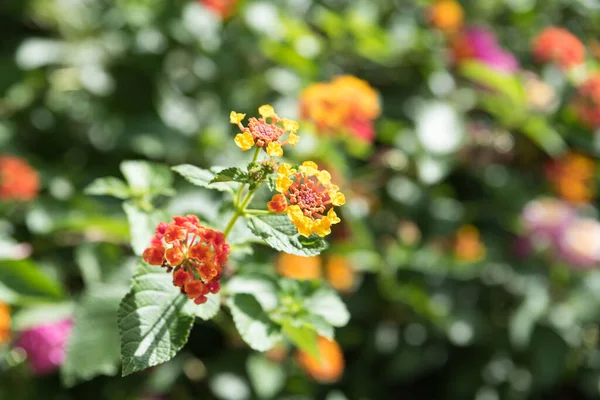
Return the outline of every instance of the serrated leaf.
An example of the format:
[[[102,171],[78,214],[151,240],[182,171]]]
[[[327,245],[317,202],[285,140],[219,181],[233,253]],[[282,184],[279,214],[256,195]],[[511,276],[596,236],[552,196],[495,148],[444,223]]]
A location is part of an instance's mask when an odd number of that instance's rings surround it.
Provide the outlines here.
[[[300,324],[293,321],[285,322],[281,325],[283,334],[295,345],[300,349],[319,359],[320,355],[317,344],[317,331],[308,325]]]
[[[277,288],[275,282],[263,275],[257,274],[248,274],[244,275],[237,275],[228,280],[226,287],[227,291],[233,294],[250,294],[254,296],[264,310],[270,311],[277,307],[278,301]]]
[[[247,222],[248,226],[253,233],[264,240],[268,245],[277,250],[296,255],[309,257],[317,255],[327,248],[327,243],[320,237],[313,235],[307,238],[299,235],[296,229],[292,224],[287,215],[272,215],[258,215],[248,219]]]
[[[76,305],[74,326],[68,343],[65,361],[61,369],[61,376],[66,386],[72,386],[79,381],[86,381],[98,375],[106,375],[113,376],[117,374],[120,365],[119,334],[117,319],[117,313],[120,301],[127,291],[126,287],[102,284],[93,286]]]
[[[155,230],[158,223],[169,220],[166,212],[159,210],[154,210],[150,212],[143,211],[134,205],[128,202],[123,203],[123,207],[128,219],[130,230],[130,239],[131,245],[136,255],[141,255],[146,247],[150,244],[150,240],[155,234]]]
[[[121,341],[121,354],[123,365],[123,376],[170,360],[186,343],[194,321],[192,304],[187,297],[181,294],[179,289],[172,284],[172,277],[160,268],[141,264],[133,280],[132,288],[122,301],[118,313],[119,329]]]
[[[171,171],[166,165],[144,161],[124,161],[120,164],[120,168],[130,187],[136,191],[166,194],[171,191],[164,189],[170,189],[173,183],[173,176]]]
[[[215,176],[213,172],[188,164],[184,164],[173,167],[171,169],[179,174],[191,183],[197,186],[227,192],[233,193],[232,187],[225,183],[211,183]]]
[[[333,326],[337,327],[341,327],[346,325],[350,319],[350,315],[345,305],[338,295],[333,289],[326,287],[322,287],[305,300],[305,309],[311,313],[320,316]]]
[[[60,284],[42,272],[42,270],[32,262],[27,260],[0,260],[0,299],[5,302],[10,303],[28,303],[32,302],[57,300],[63,298],[63,290]]]
[[[102,178],[99,178],[95,180],[89,185],[84,189],[84,193],[90,195],[107,195],[115,197],[121,199],[125,199],[129,198],[131,194],[128,186],[123,180],[113,177],[106,177]]]
[[[247,173],[243,171],[240,168],[233,167],[227,168],[222,170],[218,172],[210,182],[210,184],[217,182],[232,182],[246,183],[250,182],[250,180]]]
[[[253,349],[259,351],[266,351],[274,347],[277,342],[281,340],[281,335],[279,331],[279,327],[271,321],[255,297],[249,294],[235,294],[228,302],[236,328],[245,342]]]
[[[269,360],[260,354],[252,354],[248,359],[246,365],[246,370],[253,388],[260,399],[269,399],[274,398],[284,385],[286,376],[283,370],[279,364]]]
[[[215,294],[207,294],[207,302],[201,305],[194,305],[194,315],[204,320],[209,320],[213,318],[218,312],[220,308],[221,302],[221,297],[220,293]]]

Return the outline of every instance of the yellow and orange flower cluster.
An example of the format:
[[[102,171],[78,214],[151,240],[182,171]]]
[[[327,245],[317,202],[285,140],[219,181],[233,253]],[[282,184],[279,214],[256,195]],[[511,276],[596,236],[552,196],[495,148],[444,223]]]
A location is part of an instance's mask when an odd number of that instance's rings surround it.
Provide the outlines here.
[[[312,280],[321,279],[323,272],[323,262],[320,256],[305,257],[284,253],[280,253],[276,261],[276,268],[278,273],[283,276],[288,278],[302,280]],[[340,292],[348,292],[352,290],[356,282],[356,274],[348,258],[340,254],[332,254],[326,258],[324,267],[326,279],[333,288]]]
[[[429,18],[433,26],[444,32],[449,33],[456,32],[463,26],[464,20],[464,13],[460,4],[453,0],[437,0],[428,10]]]
[[[32,200],[38,195],[40,183],[38,173],[27,162],[20,158],[7,155],[0,155],[0,201],[28,201]]]
[[[10,311],[10,307],[4,303],[0,302],[0,345],[4,344],[10,339],[11,317]]]
[[[345,367],[344,357],[340,345],[335,341],[321,336],[317,338],[317,345],[320,355],[320,359],[302,351],[298,351],[296,355],[296,362],[315,380],[324,383],[330,383],[338,381],[342,375]]]
[[[319,170],[317,164],[311,161],[306,161],[296,170],[290,164],[282,163],[277,170],[276,189],[279,193],[273,196],[268,205],[269,210],[278,214],[286,212],[290,219],[301,235],[307,237],[314,233],[322,237],[331,233],[331,225],[338,223],[340,220],[332,207],[345,204],[345,196],[340,192],[339,187],[331,183],[331,175],[326,170]]]
[[[540,62],[555,62],[563,69],[570,69],[584,62],[585,55],[585,48],[582,42],[574,35],[564,28],[554,27],[548,27],[541,31],[534,41],[532,46],[534,55]]]
[[[594,198],[596,191],[595,173],[596,167],[594,160],[582,154],[573,152],[568,154],[564,157],[549,164],[546,170],[547,177],[552,183],[556,192],[564,199],[575,204],[584,204],[588,203]]]
[[[319,133],[332,134],[341,133],[350,134],[361,140],[371,142],[375,135],[373,122],[379,115],[381,111],[377,93],[367,82],[353,76],[345,75],[334,78],[330,83],[316,83],[305,89],[301,96],[301,105],[300,109],[302,119],[314,123]]]
[[[197,217],[193,215],[173,217],[173,222],[168,224],[163,222],[158,225],[150,246],[143,253],[143,258],[148,264],[166,267],[168,272],[173,271],[173,284],[181,288],[181,292],[185,294],[197,304],[204,304],[207,300],[206,294],[219,292],[222,267],[227,262],[230,246],[226,243],[224,233],[203,227]]]
[[[272,106],[268,105],[262,105],[258,111],[262,118],[249,118],[247,126],[241,124],[247,114],[238,113],[233,110],[230,115],[230,123],[237,125],[242,133],[237,134],[235,138],[235,144],[245,152],[255,146],[265,150],[269,156],[278,157],[283,157],[283,151],[282,146],[287,145],[295,146],[300,138],[296,135],[299,125],[296,121],[285,119],[281,119],[275,112]],[[280,140],[286,133],[290,133],[285,141]]]
[[[480,238],[480,234],[478,229],[471,225],[462,225],[457,232],[454,245],[454,254],[457,260],[468,262],[475,262],[484,258],[486,253],[486,249]]]

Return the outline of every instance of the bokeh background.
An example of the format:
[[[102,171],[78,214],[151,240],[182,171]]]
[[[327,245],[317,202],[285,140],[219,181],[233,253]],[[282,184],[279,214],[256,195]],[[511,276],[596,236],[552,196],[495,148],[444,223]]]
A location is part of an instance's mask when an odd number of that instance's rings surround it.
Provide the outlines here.
[[[393,0],[244,0],[10,0],[0,3],[0,307],[0,398],[31,399],[383,399],[594,399],[600,397],[600,271],[600,230],[597,195],[600,112],[600,3],[595,0],[425,1]],[[279,115],[301,121],[300,144],[288,154],[291,160],[311,159],[328,168],[348,196],[342,220],[329,239],[331,247],[319,257],[305,258],[275,253],[264,247],[232,264],[232,268],[267,271],[298,279],[324,279],[342,294],[352,316],[349,325],[336,331],[336,342],[322,347],[322,361],[308,360],[291,347],[282,346],[263,355],[248,349],[232,327],[231,318],[223,311],[213,321],[196,324],[188,344],[172,362],[121,379],[118,358],[89,372],[73,358],[65,360],[76,303],[123,296],[136,260],[129,246],[129,224],[118,199],[89,196],[82,190],[97,177],[119,176],[122,160],[144,159],[171,165],[189,163],[204,167],[245,163],[249,158],[234,145],[230,110],[252,114],[263,103],[273,104]],[[194,212],[202,218],[215,218],[219,205],[216,197],[177,179],[177,194],[163,202],[171,214]],[[90,316],[88,347],[118,353],[118,337],[93,337],[94,324],[111,324],[112,319]],[[116,292],[81,297],[86,285],[102,275]]]

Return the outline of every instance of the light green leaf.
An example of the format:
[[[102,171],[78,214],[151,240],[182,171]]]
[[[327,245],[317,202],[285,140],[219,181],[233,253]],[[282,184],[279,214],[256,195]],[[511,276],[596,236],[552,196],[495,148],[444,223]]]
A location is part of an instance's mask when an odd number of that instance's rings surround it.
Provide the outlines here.
[[[131,245],[136,255],[141,255],[146,247],[150,244],[150,240],[155,234],[155,230],[158,223],[167,221],[168,219],[167,213],[161,210],[156,210],[149,212],[144,211],[129,202],[123,203],[123,207],[128,219],[131,237]]]
[[[232,167],[224,169],[217,173],[214,177],[210,182],[210,184],[217,182],[234,182],[247,183],[251,182],[251,181],[247,173],[243,171],[240,168]]]
[[[523,133],[526,135],[541,148],[550,155],[555,157],[563,153],[568,148],[562,137],[558,132],[554,130],[546,120],[541,117],[530,117],[525,123],[522,128]]]
[[[146,192],[158,194],[161,193],[168,194],[169,191],[164,189],[170,189],[173,182],[173,175],[167,166],[162,164],[153,163],[145,161],[123,161],[120,166],[121,171],[125,177],[131,188],[138,192]]]
[[[305,301],[305,308],[311,313],[322,317],[330,324],[336,327],[341,327],[346,325],[350,319],[350,315],[345,305],[338,295],[333,289],[326,287],[321,287]]]
[[[465,77],[484,87],[491,89],[506,96],[513,102],[515,107],[525,107],[526,99],[526,93],[518,77],[512,74],[498,71],[480,62],[472,61],[468,61],[460,64],[459,72]]]
[[[235,325],[243,340],[253,349],[259,351],[266,351],[274,347],[277,342],[281,340],[281,336],[278,326],[273,323],[253,295],[243,293],[234,295],[228,302],[233,318]]]
[[[58,300],[63,297],[63,290],[60,284],[43,273],[41,269],[32,262],[27,260],[0,260],[0,300],[9,303],[28,303],[33,302]]]
[[[270,311],[277,307],[278,301],[277,288],[275,282],[264,275],[256,274],[246,274],[244,275],[237,275],[228,280],[226,285],[226,289],[229,293],[236,294],[250,294],[254,296],[264,310]]]
[[[299,235],[296,229],[292,224],[287,215],[272,215],[258,215],[248,219],[248,226],[255,235],[265,240],[268,245],[277,250],[296,255],[309,257],[317,255],[327,248],[326,242],[320,237],[313,235],[307,238]]]
[[[29,329],[42,324],[47,324],[62,321],[72,316],[74,311],[74,303],[70,302],[48,303],[41,303],[33,306],[21,308],[12,316],[11,327],[14,331],[20,331]]]
[[[320,355],[317,344],[317,332],[311,326],[298,323],[294,323],[294,321],[289,321],[282,324],[282,333],[295,345],[300,349],[317,358],[320,358]]]
[[[264,399],[270,399],[275,397],[284,386],[286,376],[280,365],[274,362],[269,360],[260,354],[252,354],[248,359],[246,365],[246,370],[253,388],[259,398]]]
[[[120,365],[119,334],[117,319],[117,314],[120,300],[127,293],[127,288],[113,285],[99,284],[92,287],[84,295],[76,307],[74,327],[69,340],[65,362],[61,369],[61,376],[66,386],[72,386],[79,381],[86,381],[98,375],[106,375],[113,376],[117,374]]]
[[[132,373],[170,360],[186,343],[194,321],[192,303],[172,283],[172,277],[160,268],[141,264],[133,280],[132,288],[122,301],[118,313],[118,319],[121,342],[121,354],[123,365],[123,377]]]
[[[207,294],[207,302],[201,305],[194,305],[194,312],[196,316],[204,320],[209,320],[213,318],[218,312],[220,308],[221,302],[221,297],[220,293],[215,294]]]
[[[232,187],[225,183],[210,183],[216,177],[213,172],[188,164],[183,164],[171,168],[172,170],[178,173],[191,183],[197,186],[220,191],[233,193]]]
[[[89,185],[84,189],[84,193],[90,195],[107,195],[122,199],[126,199],[130,197],[131,193],[129,188],[126,183],[122,180],[114,177],[106,177],[102,178],[99,178],[95,180]]]

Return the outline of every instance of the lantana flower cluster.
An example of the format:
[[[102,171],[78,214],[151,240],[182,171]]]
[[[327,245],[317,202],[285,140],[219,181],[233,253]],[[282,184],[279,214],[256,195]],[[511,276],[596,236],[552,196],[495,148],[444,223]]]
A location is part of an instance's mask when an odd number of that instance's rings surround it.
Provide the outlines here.
[[[0,201],[29,201],[34,199],[38,194],[40,185],[38,173],[24,160],[18,157],[7,155],[0,155]]]
[[[541,31],[534,41],[532,47],[534,55],[538,61],[545,63],[548,62],[555,62],[563,69],[567,70],[583,63],[585,56],[585,47],[577,37],[564,28],[554,27],[548,27]]]
[[[565,156],[548,164],[546,171],[549,180],[560,197],[574,204],[584,204],[588,203],[595,197],[596,189],[595,173],[596,167],[594,160],[580,153],[570,152]]]
[[[349,134],[360,140],[369,142],[373,141],[375,134],[373,122],[379,115],[381,110],[377,93],[366,81],[349,75],[335,77],[331,82],[313,84],[306,88],[301,96],[300,103],[301,119],[314,123],[318,132],[325,134],[333,134],[340,133]]]
[[[274,195],[268,205],[269,210],[278,214],[286,213],[300,234],[307,237],[314,233],[322,237],[331,233],[331,226],[341,221],[334,210],[333,206],[342,206],[345,202],[345,195],[339,191],[339,187],[331,182],[331,175],[326,170],[319,170],[317,164],[311,161],[306,161],[296,170],[290,164],[282,163],[277,170],[277,178],[275,188],[279,193]]]
[[[193,215],[173,217],[173,221],[169,223],[160,223],[156,229],[156,234],[150,245],[143,253],[143,258],[148,264],[160,266],[167,268],[167,272],[173,271],[173,285],[180,287],[181,292],[198,304],[206,303],[208,293],[218,293],[220,289],[220,280],[223,268],[227,261],[230,248],[226,242],[224,233],[201,226],[199,218]]]

